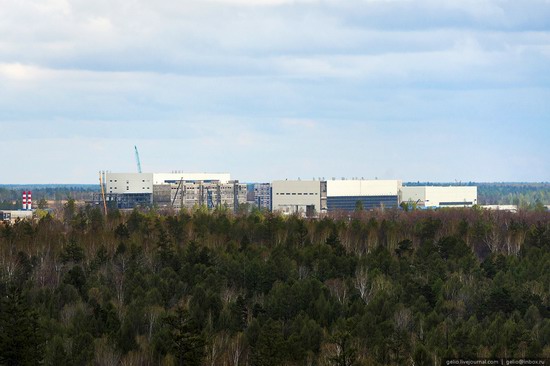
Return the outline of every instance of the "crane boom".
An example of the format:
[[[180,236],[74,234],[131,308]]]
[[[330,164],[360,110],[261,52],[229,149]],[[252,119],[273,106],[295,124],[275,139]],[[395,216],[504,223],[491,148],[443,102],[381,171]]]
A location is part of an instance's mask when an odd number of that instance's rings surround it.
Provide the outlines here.
[[[138,173],[142,173],[141,165],[138,151],[137,146],[134,146],[135,150],[135,155],[138,171]]]
[[[105,215],[107,215],[107,209],[105,193],[104,185],[102,177],[102,172],[99,173],[99,178],[101,190],[102,197],[104,210]]]

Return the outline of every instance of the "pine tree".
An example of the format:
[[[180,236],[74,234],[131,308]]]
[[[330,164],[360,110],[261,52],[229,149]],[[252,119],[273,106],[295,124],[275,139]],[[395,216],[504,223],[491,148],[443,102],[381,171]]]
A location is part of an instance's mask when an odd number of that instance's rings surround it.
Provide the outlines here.
[[[37,365],[43,363],[44,353],[44,337],[43,330],[39,324],[37,314],[29,308],[26,300],[19,290],[11,290],[5,297],[0,300],[0,365]]]

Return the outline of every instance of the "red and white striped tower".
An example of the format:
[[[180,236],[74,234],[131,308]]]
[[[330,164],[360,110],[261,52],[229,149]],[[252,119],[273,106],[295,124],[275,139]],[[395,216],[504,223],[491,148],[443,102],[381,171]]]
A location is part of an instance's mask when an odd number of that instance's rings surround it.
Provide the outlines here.
[[[27,209],[27,192],[25,191],[23,191],[22,198],[22,209],[25,210]]]
[[[27,196],[27,210],[32,210],[32,192],[30,191],[28,191]]]

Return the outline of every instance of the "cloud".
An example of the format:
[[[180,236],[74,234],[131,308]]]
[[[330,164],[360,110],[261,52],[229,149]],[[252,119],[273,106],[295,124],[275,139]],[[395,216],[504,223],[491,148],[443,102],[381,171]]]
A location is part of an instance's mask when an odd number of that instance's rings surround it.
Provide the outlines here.
[[[51,75],[48,71],[42,68],[29,65],[25,65],[18,63],[0,63],[0,78],[4,78],[10,80],[14,80],[19,82],[24,81],[31,81],[33,80],[44,79]]]
[[[494,177],[513,177],[511,168],[498,160],[507,145],[519,146],[513,169],[520,176],[529,177],[529,169],[520,165],[531,161],[533,177],[547,177],[548,158],[531,159],[535,149],[550,157],[547,144],[550,90],[550,2],[542,0],[513,1],[509,0],[345,0],[236,0],[136,1],[126,2],[70,0],[0,0],[0,152],[4,156],[18,144],[30,141],[39,149],[58,151],[45,159],[75,166],[83,161],[94,170],[124,167],[126,152],[137,141],[158,169],[212,168],[229,170],[251,179],[267,179],[279,176],[348,175],[380,176],[393,171],[415,179],[423,164],[434,167],[433,176],[488,176],[486,165],[494,164]],[[505,144],[476,149],[496,135]],[[32,179],[46,179],[48,172],[40,170],[35,159],[26,165],[42,173]],[[61,158],[63,152],[77,148],[76,139],[83,153]],[[0,171],[17,171],[17,166],[0,161]],[[411,148],[418,157],[418,163],[405,164]],[[93,150],[98,164],[83,155]],[[29,133],[19,137],[20,126],[28,126]],[[444,161],[452,161],[452,169],[444,167]],[[446,148],[463,153],[455,157]],[[439,135],[438,128],[453,134]],[[509,138],[522,137],[513,144]],[[297,153],[304,158],[295,163]]]

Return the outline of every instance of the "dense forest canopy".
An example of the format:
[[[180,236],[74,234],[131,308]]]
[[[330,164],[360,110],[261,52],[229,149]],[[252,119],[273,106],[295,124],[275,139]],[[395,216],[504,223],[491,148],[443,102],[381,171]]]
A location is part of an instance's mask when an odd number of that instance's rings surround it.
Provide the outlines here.
[[[406,212],[394,210],[355,213],[349,216],[307,220],[256,211],[245,215],[234,215],[222,209],[210,212],[203,208],[176,214],[134,210],[131,214],[112,211],[105,217],[98,208],[84,207],[79,210],[71,199],[65,206],[62,217],[46,216],[36,222],[25,221],[0,225],[0,365],[10,365],[164,365],[437,365],[447,357],[550,357],[550,212],[523,211],[516,214],[476,209],[452,209]]]

